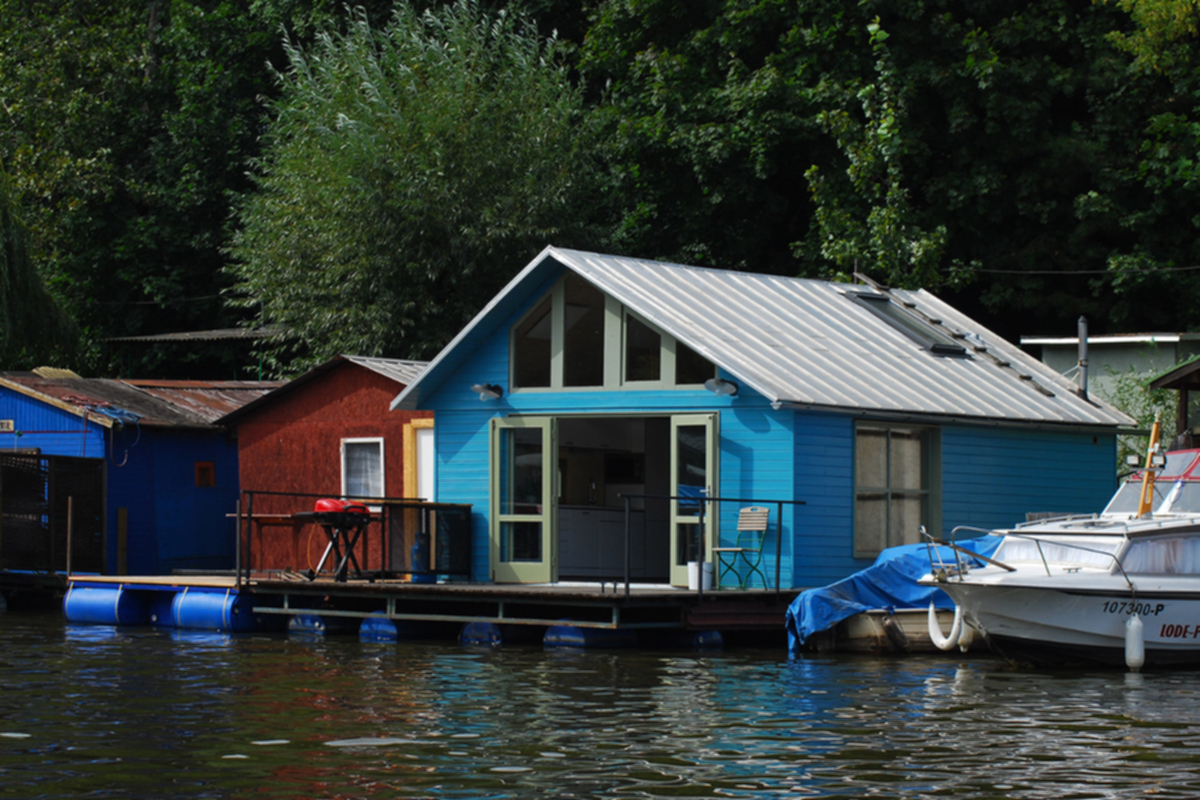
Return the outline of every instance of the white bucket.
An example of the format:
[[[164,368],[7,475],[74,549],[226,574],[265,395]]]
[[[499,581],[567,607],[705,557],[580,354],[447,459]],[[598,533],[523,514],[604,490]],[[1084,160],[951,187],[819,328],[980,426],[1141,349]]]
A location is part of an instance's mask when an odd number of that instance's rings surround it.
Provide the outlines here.
[[[713,570],[713,564],[710,562],[694,562],[688,562],[688,588],[692,591],[697,591],[699,587],[701,574],[703,574],[703,591],[710,591],[712,586]]]

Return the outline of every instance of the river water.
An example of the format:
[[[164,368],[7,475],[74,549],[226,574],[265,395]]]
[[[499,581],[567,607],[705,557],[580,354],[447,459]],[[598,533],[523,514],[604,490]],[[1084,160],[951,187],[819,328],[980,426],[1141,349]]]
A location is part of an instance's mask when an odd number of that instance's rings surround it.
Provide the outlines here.
[[[1015,669],[985,656],[937,658],[789,657],[777,650],[679,651],[574,651],[525,646],[479,649],[446,642],[384,644],[279,635],[224,635],[65,625],[57,613],[0,614],[0,797],[7,798],[543,798],[767,797],[1052,798],[1200,798],[1200,673],[1040,672]]]

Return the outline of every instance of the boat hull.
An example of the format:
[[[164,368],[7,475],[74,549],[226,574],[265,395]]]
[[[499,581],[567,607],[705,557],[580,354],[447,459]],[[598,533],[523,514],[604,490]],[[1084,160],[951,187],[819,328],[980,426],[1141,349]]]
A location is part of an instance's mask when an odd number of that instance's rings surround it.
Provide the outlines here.
[[[948,582],[940,585],[963,609],[965,618],[984,634],[992,650],[1011,660],[1044,665],[1059,665],[1084,662],[1125,666],[1125,622],[1136,612],[1144,625],[1145,667],[1200,667],[1200,593],[1139,593],[1135,599],[1129,591],[1072,590]]]

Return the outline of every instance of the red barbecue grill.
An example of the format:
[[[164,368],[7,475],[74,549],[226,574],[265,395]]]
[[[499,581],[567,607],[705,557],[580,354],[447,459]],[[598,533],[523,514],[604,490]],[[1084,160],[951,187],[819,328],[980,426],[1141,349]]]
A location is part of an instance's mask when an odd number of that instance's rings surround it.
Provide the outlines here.
[[[362,571],[354,555],[354,548],[371,519],[369,509],[363,504],[332,498],[325,498],[316,500],[312,520],[323,527],[329,539],[329,543],[314,571],[310,572],[310,580],[320,573],[332,553],[335,561],[334,581],[347,581],[349,564],[353,564],[355,577],[362,578]]]

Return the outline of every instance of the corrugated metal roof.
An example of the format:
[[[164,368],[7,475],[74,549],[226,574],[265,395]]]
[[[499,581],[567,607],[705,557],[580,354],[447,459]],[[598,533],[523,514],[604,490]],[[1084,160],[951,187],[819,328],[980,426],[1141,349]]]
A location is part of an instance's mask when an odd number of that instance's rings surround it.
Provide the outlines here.
[[[110,337],[103,340],[110,342],[172,342],[242,340],[256,340],[272,338],[280,335],[284,329],[276,327],[267,327],[263,328],[231,328],[142,335],[138,336]]]
[[[119,380],[87,378],[44,378],[34,373],[0,373],[0,384],[27,395],[80,415],[88,411],[89,417],[109,427],[112,423],[111,413],[127,412],[138,415],[138,425],[170,427],[207,428],[216,419],[231,410],[249,402],[278,386],[277,382]]]
[[[549,247],[520,273],[391,405],[410,409],[464,357],[454,349],[473,336],[471,331],[497,325],[523,295],[517,288],[527,279],[542,279],[548,262],[556,262],[578,274],[709,359],[772,402],[801,407],[859,411],[882,415],[921,415],[1009,422],[1128,427],[1135,421],[1101,401],[1080,399],[1071,384],[1040,362],[926,291],[883,291],[894,300],[963,343],[969,357],[942,356],[930,352],[846,294],[853,293],[882,294],[870,287],[695,267]]]
[[[418,378],[427,366],[428,362],[356,356],[339,355],[314,367],[291,380],[276,384],[277,388],[246,404],[228,413],[217,420],[222,425],[231,425],[261,407],[348,362],[372,371],[395,382],[401,387],[405,387]]]
[[[129,380],[124,382],[136,387],[177,408],[182,409],[210,423],[282,386],[285,381],[183,381]]]
[[[389,359],[344,355],[346,360],[364,367],[406,386],[416,380],[427,366],[428,362],[420,361]]]

